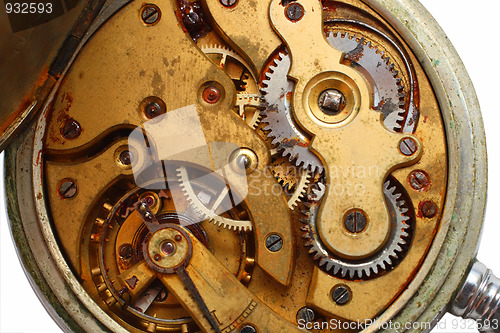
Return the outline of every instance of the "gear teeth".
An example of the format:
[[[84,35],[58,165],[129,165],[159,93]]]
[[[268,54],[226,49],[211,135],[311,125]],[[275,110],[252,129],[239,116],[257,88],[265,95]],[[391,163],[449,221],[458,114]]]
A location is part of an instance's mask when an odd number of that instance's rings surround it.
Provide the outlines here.
[[[354,263],[344,262],[340,259],[329,256],[327,250],[323,248],[321,242],[314,237],[315,233],[311,231],[311,226],[315,224],[315,219],[309,220],[307,227],[308,232],[301,236],[306,239],[307,247],[310,247],[309,252],[317,263],[319,267],[330,274],[343,278],[356,279],[370,278],[377,275],[383,271],[396,264],[401,255],[404,251],[404,245],[406,245],[409,234],[406,230],[411,226],[406,222],[411,218],[403,214],[408,210],[403,207],[404,201],[399,199],[402,195],[398,191],[396,186],[391,186],[391,181],[387,180],[383,186],[384,193],[386,201],[392,208],[395,211],[396,225],[393,230],[394,241],[381,251],[378,258],[374,262],[358,263]],[[310,215],[315,217],[317,210],[311,210]]]
[[[177,168],[177,176],[180,181],[180,185],[181,191],[186,195],[186,200],[191,208],[200,218],[205,219],[217,226],[230,229],[230,231],[232,227],[236,231],[241,231],[252,230],[252,225],[250,221],[231,220],[221,216],[216,215],[215,213],[211,211],[203,205],[196,196],[190,184],[187,172],[184,167]]]

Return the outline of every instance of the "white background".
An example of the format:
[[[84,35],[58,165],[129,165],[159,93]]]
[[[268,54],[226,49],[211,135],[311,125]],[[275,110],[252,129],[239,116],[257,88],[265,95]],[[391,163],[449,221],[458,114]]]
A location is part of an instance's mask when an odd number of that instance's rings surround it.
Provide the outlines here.
[[[421,0],[443,28],[458,51],[473,81],[481,104],[487,136],[489,163],[489,177],[488,204],[482,241],[478,257],[481,261],[500,275],[500,253],[499,249],[500,229],[500,221],[496,205],[500,203],[500,109],[499,105],[500,89],[500,0]],[[0,333],[20,332],[24,333],[61,332],[48,315],[32,291],[19,262],[10,235],[5,212],[3,186],[3,166],[0,172],[1,197],[0,202]],[[455,317],[448,315],[444,318],[447,324],[447,328],[436,329],[435,332],[456,332],[475,331],[462,329],[452,330],[452,321]],[[0,159],[3,162],[3,153]]]

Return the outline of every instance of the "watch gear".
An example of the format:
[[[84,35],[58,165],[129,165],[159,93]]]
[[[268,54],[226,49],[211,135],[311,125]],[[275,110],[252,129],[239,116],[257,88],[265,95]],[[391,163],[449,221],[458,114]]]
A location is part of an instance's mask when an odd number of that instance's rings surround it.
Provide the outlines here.
[[[401,197],[402,195],[392,181],[389,180],[385,182],[383,190],[385,199],[390,213],[392,226],[389,238],[384,246],[374,255],[368,258],[356,261],[351,261],[336,256],[330,253],[322,243],[318,234],[315,226],[319,205],[316,204],[312,205],[307,217],[300,220],[305,224],[302,229],[306,247],[310,247],[309,252],[319,267],[328,273],[342,278],[355,279],[365,279],[372,278],[387,269],[394,266],[403,256],[404,248],[409,242],[410,217],[405,214],[409,211],[405,206],[405,202]]]
[[[204,53],[210,56],[216,56],[216,58],[211,57],[212,60],[230,76],[237,89],[235,109],[237,113],[251,128],[256,129],[262,117],[259,112],[265,108],[262,96],[256,86],[257,81],[245,60],[235,52],[225,46],[217,45],[205,45],[200,47]],[[238,76],[234,75],[233,68],[228,68],[228,63],[230,60],[239,67]]]
[[[260,111],[265,107],[263,103],[263,97],[259,94],[246,94],[241,92],[237,94],[236,106],[238,109],[238,113],[242,118],[251,128],[256,129],[258,125],[262,118]],[[249,107],[254,108],[253,112],[249,114],[248,109]]]
[[[364,71],[362,72],[369,75],[370,82],[373,82],[374,109],[382,112],[385,126],[392,131],[397,131],[401,130],[401,123],[405,118],[401,115],[406,112],[403,108],[405,104],[401,81],[398,77],[398,71],[394,70],[394,64],[390,63],[390,58],[380,51],[377,46],[373,45],[371,41],[367,41],[365,37],[359,37],[349,32],[333,31],[329,31],[327,35],[327,40],[333,47],[342,51],[345,53],[345,59],[351,61],[351,66],[356,67],[360,66]]]
[[[308,148],[309,140],[296,125],[292,115],[290,99],[293,91],[294,85],[293,81],[289,80],[287,76],[290,66],[290,58],[288,54],[280,52],[269,67],[269,71],[265,75],[266,79],[262,81],[263,86],[261,89],[264,95],[267,107],[263,112],[264,118],[262,121],[268,125],[263,128],[267,131],[270,131],[269,136],[273,138],[272,144],[277,146],[277,150],[284,156],[288,156],[289,160],[294,162],[298,166],[316,172],[321,173],[324,168],[319,157]]]
[[[288,204],[289,208],[293,210],[297,207],[298,202],[303,198],[304,198],[307,192],[307,190],[309,186],[310,180],[312,176],[310,171],[306,170],[303,170],[299,172],[300,174],[295,186],[295,189],[290,198],[288,198]]]
[[[218,196],[216,202],[212,205],[217,206],[214,208],[209,208],[206,206],[213,198],[215,194],[208,189],[205,191],[200,191],[196,194],[192,185],[195,181],[190,180],[186,167],[181,167],[177,169],[180,182],[180,187],[186,196],[192,210],[200,219],[207,220],[219,226],[237,231],[252,231],[252,223],[248,220],[236,220],[222,216],[216,213],[216,211],[219,207],[218,203],[220,203],[229,193],[226,186],[220,193],[216,193]]]

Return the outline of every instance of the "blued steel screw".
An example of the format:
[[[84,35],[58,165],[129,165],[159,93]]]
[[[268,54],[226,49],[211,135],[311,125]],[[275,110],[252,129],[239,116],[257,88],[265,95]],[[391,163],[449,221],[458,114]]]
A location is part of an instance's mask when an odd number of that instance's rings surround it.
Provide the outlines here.
[[[344,95],[339,91],[335,89],[327,89],[321,93],[318,99],[318,105],[322,111],[326,114],[331,115],[336,115],[343,111],[346,105],[346,100]]]
[[[141,13],[141,17],[144,23],[150,25],[157,23],[160,17],[160,14],[159,10],[156,6],[152,5],[145,5]]]
[[[307,323],[314,321],[314,320],[316,316],[315,311],[307,307],[304,307],[298,310],[296,317],[298,323],[301,320]]]
[[[246,325],[242,327],[239,332],[242,333],[257,333],[256,329],[252,326],[250,325]]]
[[[58,192],[61,197],[65,199],[67,199],[71,198],[75,196],[77,192],[77,186],[75,181],[71,180],[66,180],[61,183],[59,187]]]
[[[415,140],[411,138],[404,138],[404,139],[400,141],[399,148],[400,152],[404,155],[406,156],[410,156],[414,154],[417,150],[417,144]]]
[[[335,302],[339,305],[345,305],[351,298],[351,292],[346,286],[342,285],[337,285],[339,286],[336,286],[332,293],[332,297]]]
[[[272,252],[275,252],[280,251],[283,245],[283,240],[280,236],[276,234],[271,234],[273,235],[268,236],[266,240],[266,248]]]
[[[344,225],[347,230],[352,233],[359,233],[363,231],[366,227],[367,221],[366,216],[364,212],[360,210],[353,210],[347,214],[344,221]]]
[[[220,3],[225,7],[232,7],[236,4],[237,0],[220,0]]]
[[[290,21],[295,22],[299,21],[303,16],[304,14],[304,9],[301,4],[295,3],[291,3],[286,9],[286,16]]]
[[[81,133],[81,127],[79,123],[76,120],[72,119],[68,119],[64,124],[61,129],[61,133],[63,137],[70,140],[73,139],[77,138]]]
[[[423,216],[427,218],[433,218],[437,213],[437,207],[435,203],[431,201],[425,201],[421,206],[421,211]]]
[[[409,182],[411,187],[415,190],[420,191],[425,189],[430,185],[430,181],[428,176],[427,173],[421,170],[414,170],[409,174],[408,179]]]

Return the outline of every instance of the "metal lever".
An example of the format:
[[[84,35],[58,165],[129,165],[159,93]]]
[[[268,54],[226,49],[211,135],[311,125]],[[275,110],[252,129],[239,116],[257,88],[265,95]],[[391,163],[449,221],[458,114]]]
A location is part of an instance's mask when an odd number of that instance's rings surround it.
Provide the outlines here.
[[[500,279],[495,276],[485,265],[477,260],[473,265],[462,287],[459,291],[451,306],[450,313],[468,319],[473,319],[479,322],[482,332],[489,332],[500,333]]]

